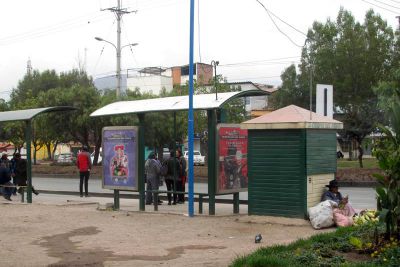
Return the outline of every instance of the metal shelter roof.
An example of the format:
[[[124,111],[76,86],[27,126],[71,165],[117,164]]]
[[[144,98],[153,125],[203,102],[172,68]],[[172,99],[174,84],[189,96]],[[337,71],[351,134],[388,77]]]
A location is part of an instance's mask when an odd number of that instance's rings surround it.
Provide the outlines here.
[[[105,106],[93,112],[90,116],[94,117],[99,116],[105,116],[121,114],[128,114],[152,112],[173,111],[181,111],[189,109],[189,99],[188,94],[184,96],[179,96],[159,98],[129,101],[119,101]],[[216,101],[215,93],[207,94],[193,95],[193,109],[198,110],[207,110],[219,108],[228,101],[238,97],[245,97],[267,95],[269,94],[267,92],[260,90],[248,90],[246,91],[218,93],[218,98]]]
[[[64,111],[75,110],[76,108],[68,106],[59,106],[55,107],[49,107],[41,108],[29,109],[12,111],[0,112],[0,122],[11,121],[24,121],[33,119],[36,116],[42,113],[46,113],[56,111]]]

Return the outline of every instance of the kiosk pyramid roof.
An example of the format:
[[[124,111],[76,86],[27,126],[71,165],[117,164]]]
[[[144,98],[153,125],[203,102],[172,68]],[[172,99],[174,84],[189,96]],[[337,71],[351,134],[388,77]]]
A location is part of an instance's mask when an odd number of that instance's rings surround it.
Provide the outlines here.
[[[295,105],[290,105],[267,114],[244,122],[240,125],[242,129],[300,129],[304,128],[325,129],[342,129],[343,127],[342,122],[323,116],[302,108]]]

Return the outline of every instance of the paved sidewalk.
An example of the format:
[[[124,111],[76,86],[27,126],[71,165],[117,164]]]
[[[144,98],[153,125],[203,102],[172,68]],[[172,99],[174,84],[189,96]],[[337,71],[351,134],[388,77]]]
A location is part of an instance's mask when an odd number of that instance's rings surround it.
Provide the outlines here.
[[[75,204],[77,205],[88,204],[98,205],[102,209],[113,205],[113,190],[102,189],[101,180],[95,179],[90,179],[89,190],[92,194],[97,193],[104,194],[100,197],[93,197],[83,198],[79,197],[77,188],[79,183],[78,179],[66,178],[43,178],[35,177],[33,181],[35,186],[38,190],[59,191],[65,191],[69,193],[68,195],[52,194],[42,193],[38,196],[33,195],[33,203],[66,205]],[[340,189],[343,195],[349,195],[350,202],[356,210],[367,209],[376,209],[376,204],[375,193],[373,188],[344,187]],[[184,214],[188,214],[188,203],[168,206],[165,200],[163,205],[158,206],[158,213]],[[132,199],[124,198],[120,198],[120,209],[124,211],[139,211],[139,200],[133,198],[133,194],[137,195],[137,192],[134,193],[125,191],[120,193],[127,195],[132,194]],[[233,204],[228,204],[216,203],[216,216],[222,216],[233,215]],[[201,183],[195,183],[195,192],[207,193],[207,184]],[[239,208],[239,214],[246,215],[249,207],[245,204],[241,204]],[[240,200],[248,200],[248,192],[240,192]],[[208,203],[203,203],[203,215],[208,215]],[[199,203],[195,201],[194,206],[195,215],[199,215]],[[146,205],[146,212],[154,212],[154,206],[150,205]],[[232,195],[217,196],[217,199],[232,199]],[[14,202],[20,202],[20,197],[12,196]],[[166,193],[159,195],[165,199]],[[160,190],[166,190],[163,186]]]

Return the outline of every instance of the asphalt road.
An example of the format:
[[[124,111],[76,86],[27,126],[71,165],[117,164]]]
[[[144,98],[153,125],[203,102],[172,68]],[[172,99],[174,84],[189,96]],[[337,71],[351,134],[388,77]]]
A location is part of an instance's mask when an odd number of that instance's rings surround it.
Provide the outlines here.
[[[349,201],[355,209],[375,209],[376,205],[375,192],[373,188],[361,187],[341,187],[340,190],[343,195],[349,195]],[[79,192],[79,177],[65,178],[55,178],[33,177],[33,184],[37,190],[62,191]],[[102,180],[98,179],[89,179],[89,192],[96,193],[112,193],[112,190],[102,188]],[[203,183],[194,183],[194,191],[197,193],[207,193],[208,189],[207,184]],[[248,192],[240,192],[240,200],[248,200]],[[232,195],[216,196],[220,199],[232,199]],[[165,184],[160,190],[166,190]]]

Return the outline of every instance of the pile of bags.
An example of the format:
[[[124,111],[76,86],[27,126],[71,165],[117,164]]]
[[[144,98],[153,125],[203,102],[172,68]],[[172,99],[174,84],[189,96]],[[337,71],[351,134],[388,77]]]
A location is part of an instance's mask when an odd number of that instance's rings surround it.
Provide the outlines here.
[[[347,216],[343,214],[343,210],[339,208],[337,203],[331,200],[327,200],[320,203],[315,206],[308,209],[309,218],[312,226],[315,229],[320,229],[334,226],[335,225],[341,227],[354,225],[356,226],[361,225],[365,223],[372,222],[376,222],[379,220],[377,211],[373,210],[364,210],[354,216]]]
[[[347,216],[343,214],[342,210],[338,208],[338,205],[335,201],[327,200],[320,203],[315,206],[308,209],[309,218],[312,225],[314,229],[318,229],[330,227],[335,225],[343,227],[345,226],[349,226],[353,225],[353,219],[351,216]]]

